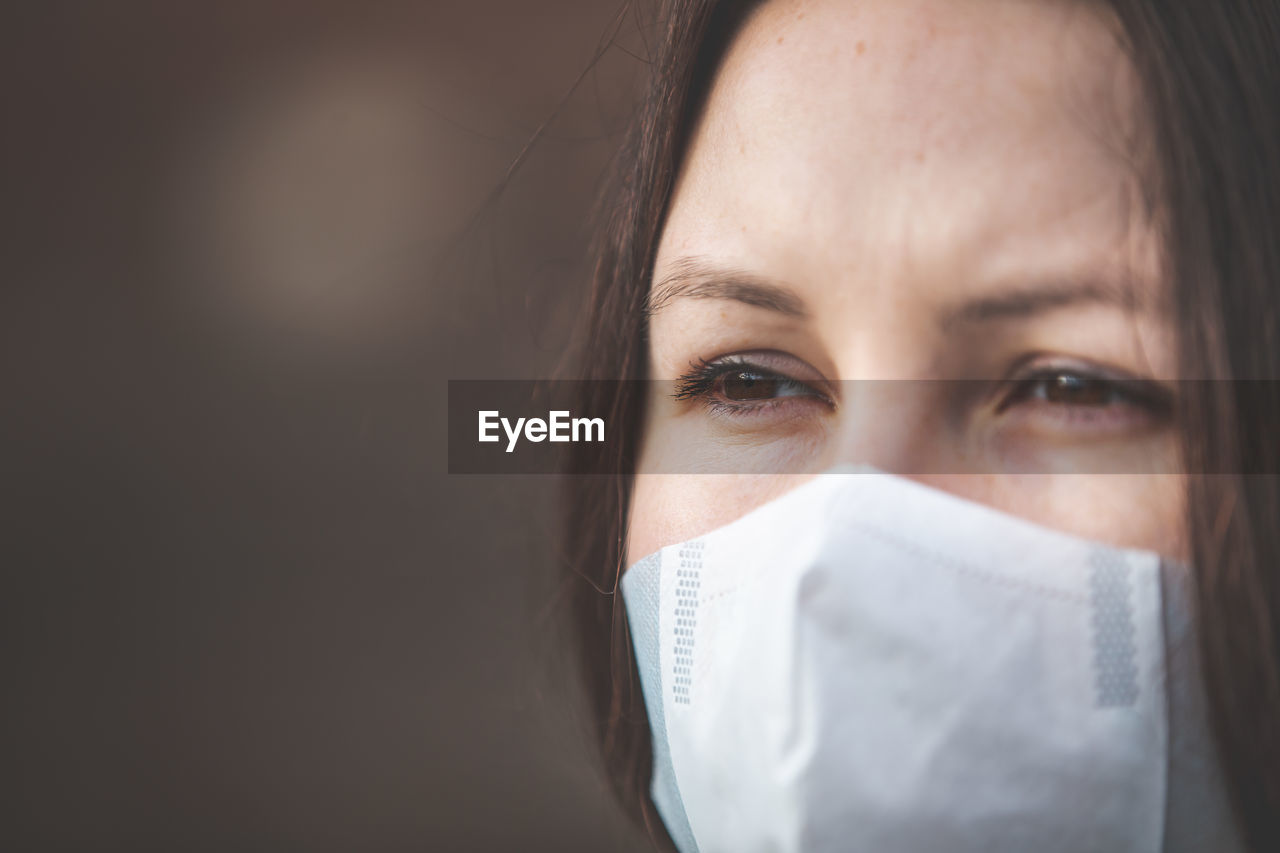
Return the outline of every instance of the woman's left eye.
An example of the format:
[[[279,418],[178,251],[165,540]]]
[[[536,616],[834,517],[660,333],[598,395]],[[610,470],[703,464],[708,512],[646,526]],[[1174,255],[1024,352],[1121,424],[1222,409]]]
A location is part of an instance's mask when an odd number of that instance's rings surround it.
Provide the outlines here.
[[[1017,405],[1028,405],[1039,408],[1058,417],[1097,421],[1103,418],[1153,419],[1169,416],[1173,404],[1168,392],[1149,380],[1108,377],[1074,369],[1045,369],[1009,382],[1010,388],[999,404],[998,411],[1002,412]]]
[[[1115,385],[1107,380],[1067,373],[1058,373],[1026,380],[1018,392],[1025,399],[1034,399],[1061,405],[1098,406],[1128,401]]]

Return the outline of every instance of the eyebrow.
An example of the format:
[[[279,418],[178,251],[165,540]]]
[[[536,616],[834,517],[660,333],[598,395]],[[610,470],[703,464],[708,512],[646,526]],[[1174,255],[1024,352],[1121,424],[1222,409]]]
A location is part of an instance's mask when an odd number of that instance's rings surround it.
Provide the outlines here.
[[[672,264],[672,270],[653,286],[645,300],[643,310],[650,317],[663,310],[674,301],[682,299],[725,299],[761,308],[801,320],[812,316],[804,300],[790,287],[782,282],[733,268],[723,268],[697,257],[684,257]],[[1091,304],[1116,306],[1131,310],[1140,307],[1134,293],[1127,288],[1095,281],[1084,281],[1076,283],[1068,282],[1012,289],[963,301],[954,307],[940,311],[938,321],[941,329],[950,330],[958,326],[975,325],[1028,318],[1057,310]]]
[[[1125,288],[1093,282],[1082,282],[1045,285],[1007,291],[968,300],[951,309],[943,311],[938,318],[941,329],[947,330],[963,325],[974,325],[1002,321],[1023,319],[1061,309],[1090,304],[1113,306],[1131,310],[1140,307],[1133,293]]]
[[[809,312],[803,299],[784,283],[739,270],[716,267],[699,258],[683,258],[674,263],[672,271],[654,285],[646,298],[643,309],[646,316],[653,316],[675,301],[681,299],[725,299],[760,308],[798,319],[808,319]]]

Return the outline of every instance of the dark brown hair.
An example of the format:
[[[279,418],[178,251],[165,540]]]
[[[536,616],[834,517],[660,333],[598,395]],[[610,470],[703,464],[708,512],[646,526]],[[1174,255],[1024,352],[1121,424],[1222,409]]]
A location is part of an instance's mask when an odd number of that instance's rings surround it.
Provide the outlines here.
[[[1181,375],[1215,381],[1185,383],[1180,418],[1189,476],[1188,502],[1199,634],[1211,719],[1239,822],[1253,850],[1280,850],[1280,477],[1264,473],[1280,470],[1280,401],[1269,383],[1241,393],[1239,380],[1276,380],[1280,356],[1280,111],[1280,5],[1268,0],[1220,0],[1210,3],[1111,0],[1142,86],[1143,103],[1156,143],[1153,194],[1178,316]],[[591,380],[645,379],[648,339],[644,305],[659,237],[688,136],[728,44],[759,2],[670,0],[661,15],[665,35],[653,61],[652,86],[617,161],[615,181],[607,194],[590,299],[584,317],[580,378]],[[622,568],[629,494],[644,413],[640,382],[584,382],[580,409],[605,413],[621,439],[602,456],[589,445],[575,445],[569,476],[564,533],[574,642],[604,765],[623,806],[664,846],[671,847],[648,795],[651,767],[649,731],[617,584]]]

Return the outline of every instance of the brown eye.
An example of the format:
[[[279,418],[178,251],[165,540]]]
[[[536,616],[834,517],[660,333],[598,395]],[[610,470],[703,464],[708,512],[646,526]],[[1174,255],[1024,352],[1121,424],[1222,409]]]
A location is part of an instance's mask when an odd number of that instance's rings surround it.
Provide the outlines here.
[[[1114,385],[1108,382],[1069,374],[1059,374],[1042,380],[1041,395],[1046,402],[1063,405],[1087,407],[1105,406],[1114,401]]]
[[[720,391],[726,399],[737,402],[771,399],[778,396],[780,383],[777,378],[750,371],[743,370],[729,373],[722,376],[720,382],[721,386]]]
[[[1168,415],[1173,405],[1168,393],[1151,382],[1140,380],[1121,380],[1074,371],[1062,370],[1050,370],[1038,373],[1013,383],[1011,392],[1000,405],[1000,412],[1020,403],[1042,404],[1065,411],[1098,411],[1125,408],[1146,410],[1155,415]]]
[[[715,414],[756,415],[782,407],[781,415],[794,417],[816,402],[829,410],[835,409],[832,400],[812,382],[801,380],[787,374],[741,360],[726,358],[716,361],[695,363],[689,373],[680,378],[674,398],[678,400],[701,400]],[[806,365],[798,363],[795,369],[808,371]]]

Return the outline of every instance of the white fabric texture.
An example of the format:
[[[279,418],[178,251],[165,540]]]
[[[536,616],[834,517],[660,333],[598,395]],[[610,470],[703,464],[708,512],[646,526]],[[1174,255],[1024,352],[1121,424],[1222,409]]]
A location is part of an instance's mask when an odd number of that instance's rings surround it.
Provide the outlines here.
[[[658,552],[625,573],[622,586],[654,739],[653,798],[681,853],[792,851],[1151,851],[1185,849],[1166,841],[1170,733],[1160,558],[1153,553],[1116,549],[1062,534],[902,478],[864,468],[827,473],[720,529]],[[1195,765],[1216,790],[1213,762],[1201,736]],[[1226,822],[1225,810],[1206,809],[1205,820]],[[1195,781],[1180,781],[1177,791],[1200,791]],[[1202,826],[1194,817],[1182,816],[1181,825]],[[1176,713],[1201,725],[1202,715]],[[1226,829],[1206,837],[1235,838]]]

